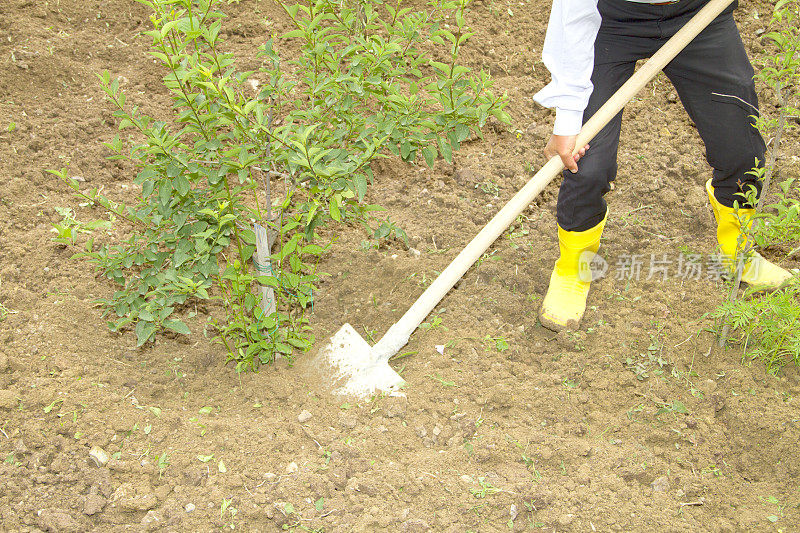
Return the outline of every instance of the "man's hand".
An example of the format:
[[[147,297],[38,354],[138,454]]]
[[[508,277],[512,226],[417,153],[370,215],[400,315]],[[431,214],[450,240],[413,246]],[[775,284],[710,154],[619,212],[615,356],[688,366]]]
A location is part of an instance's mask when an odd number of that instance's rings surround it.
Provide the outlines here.
[[[568,136],[552,135],[545,148],[544,153],[548,160],[557,155],[560,156],[565,167],[573,173],[577,173],[578,169],[577,162],[583,156],[590,147],[588,144],[582,148],[573,156],[577,137],[576,135]]]

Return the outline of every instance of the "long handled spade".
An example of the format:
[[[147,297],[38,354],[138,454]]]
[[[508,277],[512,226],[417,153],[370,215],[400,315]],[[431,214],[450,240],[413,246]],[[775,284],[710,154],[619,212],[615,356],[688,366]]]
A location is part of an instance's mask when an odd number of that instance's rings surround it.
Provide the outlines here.
[[[378,390],[396,393],[404,381],[389,365],[389,359],[405,345],[412,333],[470,267],[564,167],[560,157],[555,156],[531,178],[527,184],[501,209],[424,292],[402,317],[386,333],[373,348],[347,323],[319,351],[319,357],[336,369],[334,388],[336,393],[366,397]],[[608,100],[584,126],[577,138],[576,149],[585,145],[659,72],[734,0],[712,0],[668,41]]]

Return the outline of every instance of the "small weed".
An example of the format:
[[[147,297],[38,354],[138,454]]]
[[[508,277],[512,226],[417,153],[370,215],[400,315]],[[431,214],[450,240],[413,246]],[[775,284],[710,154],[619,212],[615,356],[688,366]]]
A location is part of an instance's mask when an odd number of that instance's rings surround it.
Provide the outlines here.
[[[378,250],[380,243],[374,242],[365,239],[360,242],[359,247],[361,251],[365,252],[369,252],[373,250]]]
[[[494,349],[499,352],[509,351],[510,347],[506,339],[502,337],[492,337],[488,334],[483,338],[483,342],[487,345],[486,350]]]
[[[496,255],[498,250],[495,249],[490,252],[484,253],[477,261],[475,265],[475,270],[479,270],[481,266],[484,262],[488,260],[492,260],[496,261],[502,259],[501,257]]]
[[[72,421],[75,424],[82,413],[86,411],[86,404],[79,404],[79,406],[75,408],[70,412],[64,413],[59,413],[56,415],[60,418],[71,415]]]
[[[766,518],[769,522],[774,523],[776,522],[785,516],[784,511],[786,505],[782,505],[779,499],[773,496],[766,496],[768,497],[758,496],[759,500],[765,505],[769,506],[776,505],[776,514],[769,515]]]
[[[397,361],[406,357],[420,353],[416,350],[412,351],[409,351],[398,354],[395,355],[390,358],[390,361]]]
[[[43,410],[45,414],[49,414],[56,406],[57,405],[63,403],[63,399],[57,399],[52,402],[48,405],[43,408]]]
[[[169,467],[170,463],[169,455],[166,451],[156,457],[156,463],[158,467],[159,471],[159,480],[161,478],[167,468]]]
[[[536,467],[534,460],[524,454],[521,454],[521,458],[526,466],[531,472],[533,481],[537,483],[541,481],[543,477]]]
[[[523,447],[520,443],[513,439],[510,435],[506,434],[506,438],[519,449],[522,451],[521,455],[521,459],[528,469],[532,472],[533,480],[534,482],[538,482],[542,479],[542,475],[537,471],[533,458],[526,455],[528,446]]]
[[[597,322],[596,326],[593,326],[587,327],[586,331],[588,334],[593,333],[600,327],[608,325],[608,324],[609,323],[602,319],[601,319]]]
[[[482,476],[477,478],[480,488],[478,489],[470,489],[470,491],[475,498],[481,499],[498,493],[502,491],[502,490],[491,485],[492,484],[484,479],[486,478]]]
[[[77,220],[74,213],[71,208],[58,207],[54,207],[55,211],[63,218],[60,222],[52,223],[51,231],[57,234],[52,240],[63,246],[75,246],[77,235],[81,233],[91,234],[94,230],[101,228],[109,229],[116,218],[112,215],[108,221],[100,220],[96,220],[84,223]],[[86,244],[87,251],[91,252],[93,245],[91,240]]]
[[[236,508],[231,506],[232,502],[232,498],[226,499],[224,497],[221,504],[220,517],[224,524],[223,528],[235,529],[234,520],[238,511]],[[226,516],[226,511],[227,513],[227,519]]]
[[[365,223],[365,227],[372,233],[371,238],[378,242],[374,244],[375,249],[379,247],[381,241],[385,241],[390,239],[402,241],[407,248],[409,244],[406,232],[387,217],[387,220],[381,222],[379,226],[373,230]]]
[[[372,329],[367,329],[367,327],[363,325],[362,324],[362,328],[370,344],[375,344],[376,342],[374,336],[376,332],[376,330]]]
[[[453,387],[456,385],[454,381],[449,381],[445,380],[442,378],[437,374],[436,376],[432,375],[430,375],[426,376],[438,382],[445,387]]]
[[[1,301],[0,303],[0,323],[4,322],[4,321],[10,313],[11,314],[16,313],[16,311],[9,310]],[[0,277],[0,288],[2,288],[2,280]]]
[[[473,445],[471,441],[467,439],[465,439],[462,445],[467,452],[468,456],[472,456],[474,449]]]
[[[673,364],[663,356],[663,344],[660,339],[661,329],[656,333],[650,335],[650,343],[646,352],[640,353],[637,358],[629,356],[625,360],[625,367],[635,373],[638,380],[643,381],[647,379],[652,375],[662,376],[666,367]]]
[[[420,324],[419,328],[423,330],[432,330],[440,327],[447,332],[448,328],[442,326],[442,318],[437,315],[432,318],[431,322],[424,322]]]
[[[323,533],[325,528],[311,528],[306,526],[301,523],[301,520],[309,520],[307,519],[303,519],[295,509],[291,503],[286,503],[283,510],[285,515],[293,521],[282,525],[282,529],[286,531],[295,531],[300,530],[309,533]],[[315,504],[315,508],[321,509],[322,505],[324,504],[324,500],[321,497]]]
[[[483,192],[496,198],[499,197],[500,189],[499,185],[494,180],[490,179],[482,182],[475,185],[475,188]]]
[[[767,371],[774,375],[778,373],[784,365],[791,362],[800,367],[800,290],[800,280],[795,279],[790,285],[783,289],[754,298],[736,300],[732,302],[726,302],[709,315],[730,326],[736,335],[732,340],[742,344],[744,353],[752,359],[759,359],[765,364]]]
[[[584,342],[584,337],[582,333],[577,331],[566,331],[567,335],[573,343],[576,351],[584,351],[586,348]]]
[[[680,414],[688,414],[689,412],[685,405],[681,402],[676,400],[671,403],[661,402],[657,402],[661,407],[656,411],[655,415],[658,416],[665,413]]]
[[[181,379],[185,377],[185,373],[180,370],[179,366],[183,359],[182,357],[174,357],[173,361],[170,365],[170,369],[165,372],[165,375],[173,375],[175,379]]]
[[[523,239],[523,241],[527,240],[530,232],[524,225],[529,219],[526,215],[520,214],[517,218],[515,222],[509,229],[507,235],[509,240],[509,244],[512,249],[517,249],[521,245],[517,244],[516,239]]]
[[[431,284],[438,274],[434,271],[433,276],[429,276],[424,270],[422,273],[413,273],[408,276],[406,280],[414,281],[420,288],[425,288]]]
[[[201,429],[200,430],[200,435],[201,437],[205,436],[205,435],[207,431],[206,425],[203,424],[199,422],[199,418],[197,417],[193,417],[189,419],[189,421],[196,424],[197,428]]]
[[[703,255],[689,248],[689,246],[685,244],[678,245],[678,249],[683,256],[701,256]]]

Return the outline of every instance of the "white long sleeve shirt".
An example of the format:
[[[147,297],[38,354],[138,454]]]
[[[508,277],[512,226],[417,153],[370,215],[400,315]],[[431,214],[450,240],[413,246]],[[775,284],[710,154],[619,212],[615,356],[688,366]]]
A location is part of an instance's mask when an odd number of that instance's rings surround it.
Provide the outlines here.
[[[554,0],[550,16],[542,53],[542,57],[545,65],[551,73],[552,81],[535,95],[534,100],[545,107],[557,109],[553,132],[557,135],[574,135],[580,132],[584,112],[593,89],[591,78],[594,62],[594,44],[601,22],[601,17],[597,8],[597,0]],[[655,3],[665,0],[628,0],[640,3]]]
[[[551,73],[552,81],[534,96],[535,101],[548,108],[556,108],[556,116],[553,133],[557,135],[575,135],[581,130],[583,113],[593,89],[591,79],[594,61],[594,43],[602,20],[597,9],[597,0],[554,0],[549,20],[543,48],[542,57],[545,65]]]

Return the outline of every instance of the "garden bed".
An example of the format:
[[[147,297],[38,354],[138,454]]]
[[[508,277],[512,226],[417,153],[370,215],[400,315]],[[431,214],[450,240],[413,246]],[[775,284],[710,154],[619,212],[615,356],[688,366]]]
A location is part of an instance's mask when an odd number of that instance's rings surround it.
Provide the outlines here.
[[[310,367],[307,354],[237,376],[203,326],[214,306],[199,306],[188,336],[166,335],[137,350],[135,334],[111,334],[94,301],[112,290],[69,250],[52,241],[51,224],[62,220],[54,207],[71,207],[78,216],[93,217],[47,169],[70,165],[70,174],[119,198],[134,199],[133,168],[105,159],[117,126],[94,74],[108,69],[135,102],[152,115],[165,116],[170,102],[141,33],[151,26],[145,6],[124,0],[37,2],[10,0],[1,5],[0,76],[0,302],[0,458],[0,522],[5,530],[104,531],[114,528],[210,532],[231,525],[246,531],[524,531],[792,531],[800,521],[800,374],[791,364],[776,378],[737,351],[717,349],[711,323],[702,317],[725,298],[720,281],[678,276],[678,256],[714,252],[716,231],[703,186],[709,175],[701,142],[668,81],[661,75],[626,109],[616,189],[609,194],[610,213],[601,252],[609,264],[609,276],[594,284],[581,332],[552,334],[535,319],[558,250],[554,218],[557,184],[551,185],[445,298],[394,365],[408,382],[405,398],[344,399],[330,396],[325,375]],[[467,141],[450,164],[438,159],[433,169],[388,159],[376,163],[367,202],[381,204],[409,237],[410,250],[396,240],[375,247],[359,227],[344,228],[320,270],[329,274],[315,295],[311,321],[318,344],[346,322],[376,341],[459,251],[544,162],[541,154],[553,117],[530,99],[550,78],[540,59],[549,2],[477,2],[469,17],[476,34],[462,53],[466,65],[490,70],[499,89],[509,91],[512,126],[489,122],[484,138]],[[267,0],[245,0],[227,7],[225,38],[245,69],[258,67],[254,52],[269,34],[280,35],[290,28],[282,10]],[[744,1],[736,14],[751,58],[764,51],[759,36],[772,10],[768,2]],[[781,163],[786,175],[798,175],[800,142],[790,134]],[[638,280],[623,266],[634,254],[643,261]],[[651,256],[670,261],[665,275],[650,272]],[[125,235],[122,226],[106,239]]]

